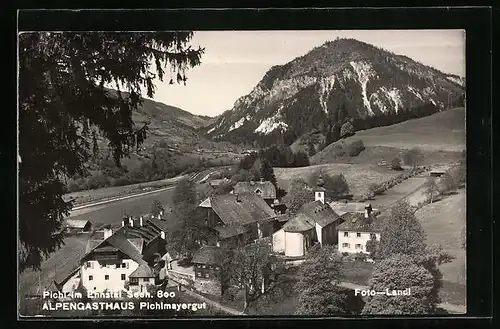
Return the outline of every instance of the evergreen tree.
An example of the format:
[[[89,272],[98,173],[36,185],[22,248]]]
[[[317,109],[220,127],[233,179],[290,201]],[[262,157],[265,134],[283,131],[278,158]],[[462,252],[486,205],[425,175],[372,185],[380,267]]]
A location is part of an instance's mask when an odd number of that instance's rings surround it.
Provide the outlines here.
[[[295,154],[295,159],[294,163],[295,167],[301,167],[308,166],[310,165],[309,158],[305,152],[300,151]]]
[[[30,32],[19,35],[19,167],[19,266],[21,271],[27,268],[39,269],[41,261],[63,245],[63,236],[52,234],[60,230],[63,221],[72,207],[72,202],[62,199],[65,192],[64,179],[78,174],[84,177],[88,172],[84,165],[96,148],[94,142],[98,133],[108,140],[116,164],[120,167],[120,159],[142,143],[146,136],[147,126],[137,128],[133,126],[132,113],[142,102],[141,87],[145,89],[149,98],[154,96],[154,78],[164,79],[165,67],[175,73],[171,79],[181,83],[186,83],[185,72],[188,68],[199,65],[203,49],[191,49],[188,44],[193,34],[189,32],[147,32],[143,33],[109,32],[64,32],[60,33]],[[114,84],[125,92],[111,92],[104,87]]]
[[[268,160],[264,159],[263,158],[261,165],[260,171],[261,177],[264,181],[269,181],[276,187],[274,188],[278,188],[277,183],[276,176],[275,178],[274,170],[271,164]]]

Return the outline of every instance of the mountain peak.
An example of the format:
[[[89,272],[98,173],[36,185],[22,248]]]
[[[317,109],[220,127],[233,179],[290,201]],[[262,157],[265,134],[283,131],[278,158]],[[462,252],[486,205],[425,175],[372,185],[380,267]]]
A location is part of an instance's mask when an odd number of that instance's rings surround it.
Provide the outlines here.
[[[222,114],[210,128],[209,136],[220,138],[233,138],[240,135],[246,138],[259,138],[257,136],[288,133],[297,136],[319,127],[332,118],[336,121],[346,117],[360,117],[381,115],[385,113],[402,111],[425,104],[432,104],[439,108],[444,108],[464,94],[463,80],[456,76],[446,74],[417,62],[405,56],[398,55],[359,40],[347,38],[338,38],[332,41],[327,41],[321,45],[283,65],[273,65],[249,94],[239,98],[234,105],[233,109]]]

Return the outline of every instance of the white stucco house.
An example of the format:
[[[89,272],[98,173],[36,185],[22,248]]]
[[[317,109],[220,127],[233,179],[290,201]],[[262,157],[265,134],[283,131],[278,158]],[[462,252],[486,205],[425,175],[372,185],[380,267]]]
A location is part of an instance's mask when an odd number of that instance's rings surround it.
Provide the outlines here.
[[[377,219],[377,218],[372,211],[371,205],[366,205],[364,213],[357,212],[347,213],[341,216],[344,220],[343,223],[338,226],[338,251],[341,253],[357,253],[362,252],[366,254],[370,254],[366,249],[366,245],[369,240],[372,239],[380,240],[382,225],[382,221]]]
[[[81,257],[73,262],[68,262],[59,270],[54,283],[59,291],[73,291],[81,284],[88,292],[117,292],[125,290],[128,282],[128,289],[134,291],[143,291],[148,284],[155,284],[156,279],[160,279],[160,267],[158,262],[166,252],[165,225],[160,220],[139,218],[130,218],[123,218],[122,226],[114,232],[110,227],[96,234],[89,239]]]

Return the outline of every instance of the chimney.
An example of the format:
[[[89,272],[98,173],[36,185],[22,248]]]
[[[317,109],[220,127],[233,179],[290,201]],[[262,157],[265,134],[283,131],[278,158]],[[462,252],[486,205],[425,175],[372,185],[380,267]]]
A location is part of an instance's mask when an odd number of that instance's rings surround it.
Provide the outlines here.
[[[111,228],[104,228],[103,232],[104,234],[104,240],[105,240],[110,237],[113,233],[113,232]]]
[[[236,202],[239,202],[237,203],[242,202],[238,194],[235,194],[236,198]]]
[[[165,240],[166,240],[166,236],[164,231],[161,231],[160,234],[162,239]]]
[[[122,219],[122,227],[127,225],[128,217],[124,215]]]
[[[143,227],[143,216],[140,216],[139,221],[140,219],[139,224],[140,222],[140,227]]]
[[[256,183],[252,180],[250,182],[251,187],[252,186]]]
[[[260,182],[264,182],[264,178],[262,178],[261,177]]]
[[[365,204],[365,218],[369,218],[370,213],[371,215],[372,209],[371,204],[367,204],[366,206]]]
[[[130,227],[131,227],[135,226],[133,225],[133,221],[132,217],[129,217],[129,223]]]

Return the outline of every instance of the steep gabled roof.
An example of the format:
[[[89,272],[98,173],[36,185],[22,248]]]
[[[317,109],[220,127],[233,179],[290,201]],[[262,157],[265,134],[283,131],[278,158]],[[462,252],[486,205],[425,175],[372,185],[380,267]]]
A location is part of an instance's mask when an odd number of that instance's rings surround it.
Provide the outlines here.
[[[211,198],[211,207],[225,225],[244,225],[256,222],[268,221],[277,217],[272,208],[271,209],[262,198],[252,193],[244,193],[236,195],[235,194],[215,195]]]
[[[251,193],[256,193],[264,199],[276,199],[276,189],[274,185],[269,181],[259,181],[255,182],[251,181],[249,182],[239,182],[233,187],[234,194]]]
[[[193,254],[192,263],[203,264],[212,264],[219,265],[222,260],[222,251],[220,247],[212,246],[203,246]]]
[[[138,268],[129,275],[130,278],[149,278],[154,277],[154,274],[152,269],[146,264],[140,264]]]
[[[365,215],[362,213],[347,213],[342,216],[344,222],[338,226],[338,230],[341,231],[371,232],[381,232],[384,221],[380,218],[378,218],[372,214],[369,215],[369,218],[365,218]]]
[[[148,219],[149,222],[153,225],[160,230],[164,231],[166,233],[168,229],[168,221],[172,219],[172,215],[170,213],[168,216],[164,217],[165,218],[161,220],[154,218]]]
[[[125,235],[121,234],[114,234],[107,239],[102,241],[91,248],[87,246],[88,252],[81,258],[84,258],[97,249],[106,248],[115,248],[122,252],[136,262],[140,264],[147,263],[143,260],[141,252],[138,248],[138,240],[131,240],[127,239]]]
[[[323,227],[337,221],[341,220],[340,216],[327,204],[324,204],[320,201],[315,201],[304,204],[299,210],[299,212],[304,214],[310,218],[310,219],[318,224]]]
[[[249,230],[244,227],[239,225],[230,225],[226,226],[217,226],[213,228],[217,231],[220,238],[224,239],[242,234],[247,232]]]
[[[286,232],[302,232],[307,231],[314,228],[315,224],[309,217],[302,213],[298,213],[297,215],[293,217],[283,225],[283,230]]]

